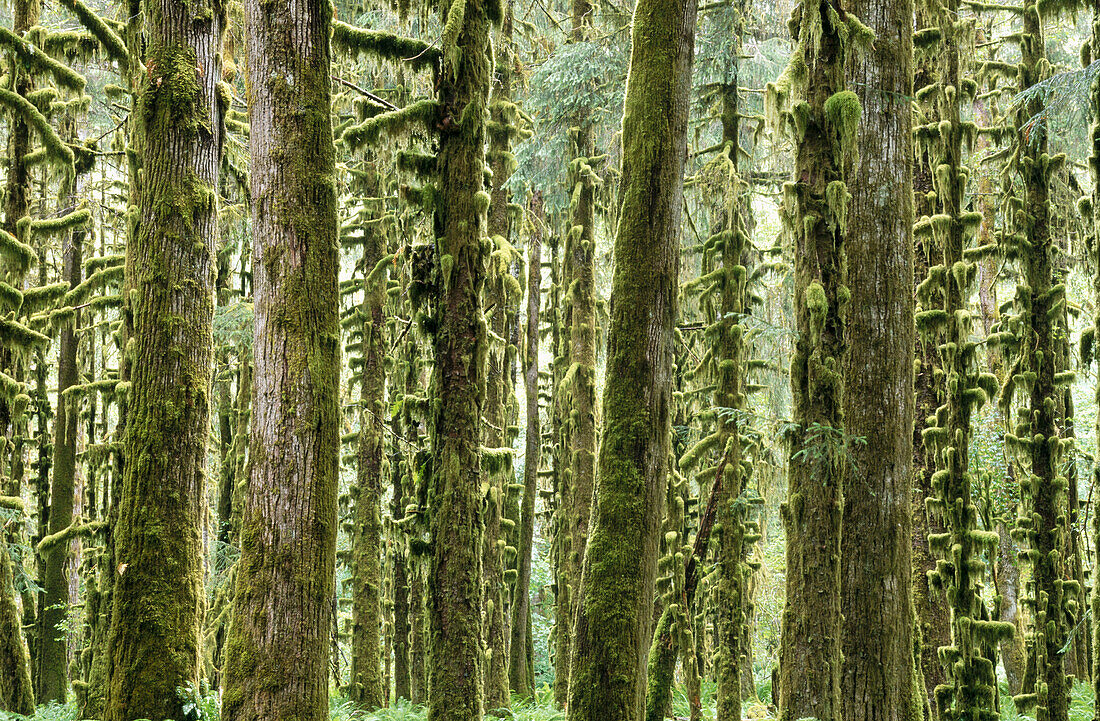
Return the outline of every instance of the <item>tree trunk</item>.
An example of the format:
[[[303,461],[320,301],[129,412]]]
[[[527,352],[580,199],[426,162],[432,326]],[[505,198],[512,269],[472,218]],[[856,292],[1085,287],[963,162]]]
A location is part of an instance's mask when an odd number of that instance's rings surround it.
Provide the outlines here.
[[[1019,706],[1037,706],[1037,718],[1047,721],[1064,721],[1068,718],[1069,694],[1063,649],[1069,628],[1066,601],[1075,595],[1064,581],[1066,514],[1066,478],[1060,473],[1063,446],[1056,424],[1055,395],[1064,384],[1057,378],[1056,321],[1059,303],[1065,303],[1064,292],[1055,289],[1050,214],[1051,162],[1040,160],[1048,151],[1045,131],[1040,128],[1035,138],[1024,138],[1022,123],[1042,110],[1042,101],[1035,99],[1021,106],[1016,115],[1022,157],[1017,170],[1024,186],[1026,216],[1017,218],[1026,234],[1027,245],[1020,253],[1021,278],[1016,294],[1023,299],[1015,329],[1019,358],[1033,375],[1032,383],[1020,389],[1027,396],[1031,421],[1012,436],[1023,436],[1026,447],[1015,447],[1030,458],[1030,477],[1021,482],[1022,515],[1029,522],[1019,527],[1026,540],[1026,553],[1032,572],[1035,605],[1032,618],[1037,640],[1035,646],[1036,682],[1033,694]],[[1029,3],[1024,13],[1019,88],[1021,92],[1043,80],[1048,75],[1042,20],[1036,4]]]
[[[367,710],[384,706],[381,659],[382,600],[382,523],[381,512],[385,405],[384,401],[385,379],[384,309],[387,272],[373,273],[385,253],[385,238],[376,225],[368,222],[363,225],[363,253],[360,270],[365,276],[361,309],[361,383],[359,433],[357,445],[357,471],[352,542],[352,607],[353,617],[350,683],[349,697]],[[368,197],[379,196],[380,186],[376,168],[368,164],[363,192]]]
[[[327,2],[249,2],[245,3],[250,89],[251,202],[253,235],[254,369],[250,443],[251,475],[244,496],[234,618],[227,643],[222,718],[231,721],[291,718],[310,721],[328,718],[328,664],[332,626],[340,432],[339,383],[338,256],[334,150],[331,126],[329,28],[333,11]]]
[[[394,699],[412,700],[412,682],[410,656],[411,630],[410,584],[407,545],[403,530],[398,529],[394,534],[393,567],[393,657]],[[392,489],[391,518],[403,521],[407,501],[404,480],[404,450],[400,442],[401,424],[398,417],[394,417],[391,423],[391,434],[394,439],[390,461],[390,470]],[[396,383],[397,379],[391,376],[390,398],[398,397],[402,387]]]
[[[911,559],[911,484],[913,411],[913,200],[911,166],[911,76],[913,0],[856,0],[847,8],[875,33],[873,51],[856,55],[849,74],[863,109],[856,142],[861,150],[852,175],[846,246],[851,304],[848,313],[848,355],[845,367],[844,416],[846,434],[867,440],[851,448],[853,472],[845,488],[841,549],[841,612],[845,620],[842,634],[841,715],[845,721],[908,721],[922,715],[920,689],[916,689],[912,634]]]
[[[488,4],[482,0],[455,0],[453,7],[444,2],[444,25],[458,11],[461,24],[454,47],[444,47],[445,62],[438,89],[443,121],[437,163],[440,198],[434,217],[435,256],[434,289],[434,360],[429,427],[431,466],[429,495],[431,551],[427,599],[430,635],[428,666],[428,721],[480,721],[482,713],[482,582],[484,479],[480,456],[480,437],[488,341],[480,296],[486,273],[482,245],[488,199],[483,191],[485,155],[485,116],[491,80]]]
[[[795,237],[795,296],[796,346],[790,372],[793,402],[788,471],[788,501],[780,508],[787,532],[786,598],[782,625],[779,664],[779,718],[783,721],[812,717],[822,721],[838,721],[841,717],[841,530],[845,481],[855,476],[849,456],[851,444],[843,413],[846,354],[846,318],[849,308],[845,222],[849,193],[844,181],[856,146],[860,101],[844,85],[846,37],[859,42],[859,27],[841,18],[828,0],[804,0],[791,30],[798,40],[796,61],[806,69],[795,81],[804,99],[793,111],[804,115],[804,132],[798,132],[794,181],[785,185],[785,212]],[[781,102],[793,87],[779,84],[769,90]]]
[[[527,313],[525,330],[526,346],[524,372],[526,411],[526,442],[524,460],[524,487],[521,506],[518,557],[518,576],[513,595],[509,668],[511,691],[522,696],[532,697],[534,692],[533,643],[531,625],[530,589],[535,519],[535,510],[541,454],[541,434],[539,414],[539,322],[542,269],[541,257],[542,235],[540,225],[533,225],[528,241]],[[536,216],[535,224],[541,223],[541,201],[533,198],[530,211]]]
[[[61,329],[58,360],[58,377],[52,483],[50,490],[49,535],[58,534],[74,522],[77,440],[80,428],[79,410],[80,396],[65,395],[65,390],[79,383],[76,328],[80,325],[81,312],[77,309],[73,321]],[[69,592],[69,582],[65,568],[70,558],[70,543],[67,539],[50,545],[46,551],[40,623],[43,631],[38,641],[38,684],[36,696],[41,703],[50,701],[65,702],[68,688],[68,646],[62,626],[67,619]],[[66,235],[63,250],[63,277],[73,289],[81,283],[83,229]],[[78,508],[75,521],[81,522]]]
[[[17,607],[13,582],[13,566],[6,541],[0,538],[0,709],[16,714],[29,715],[34,713],[34,700],[29,658],[20,627],[21,622]]]
[[[141,138],[142,179],[139,191],[140,217],[127,245],[126,272],[129,310],[133,323],[131,376],[127,397],[122,492],[114,532],[116,564],[108,645],[110,671],[104,716],[107,721],[123,721],[136,718],[179,718],[183,714],[177,689],[198,683],[204,573],[202,539],[211,386],[213,297],[216,270],[213,252],[219,246],[216,189],[221,164],[223,99],[217,89],[219,44],[225,19],[220,4],[157,0],[146,3],[148,77],[141,91],[138,133]]]
[[[1091,150],[1090,155],[1090,165],[1092,169],[1091,218],[1092,249],[1091,258],[1093,269],[1100,269],[1100,83],[1092,82],[1089,93],[1091,122],[1090,133]],[[1091,578],[1093,587],[1091,599],[1093,640],[1093,670],[1092,687],[1095,699],[1094,716],[1100,718],[1100,614],[1100,580],[1096,576],[1100,563],[1094,563]],[[1090,61],[1100,56],[1100,0],[1093,0],[1090,4],[1093,12],[1090,39]],[[1095,558],[1100,560],[1100,515],[1095,504],[1092,509],[1092,539]],[[1099,359],[1095,349],[1095,343],[1100,334],[1100,314],[1096,315],[1093,328],[1093,363]],[[1100,305],[1100,271],[1093,275],[1094,302]],[[1093,486],[1100,484],[1100,465],[1095,465],[1093,473]],[[1096,401],[1100,406],[1100,383],[1096,389]],[[1097,437],[1100,437],[1100,414],[1096,421]]]
[[[645,660],[650,642],[657,555],[669,459],[674,325],[677,313],[683,177],[697,3],[683,0],[639,0],[634,14],[630,71],[626,87],[620,214],[615,243],[602,434],[589,537],[577,607],[568,709],[570,721],[634,721],[645,711]]]

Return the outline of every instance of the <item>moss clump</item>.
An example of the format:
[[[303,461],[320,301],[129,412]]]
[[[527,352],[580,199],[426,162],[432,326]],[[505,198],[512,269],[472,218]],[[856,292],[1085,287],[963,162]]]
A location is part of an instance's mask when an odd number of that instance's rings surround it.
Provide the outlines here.
[[[825,118],[833,133],[834,140],[837,144],[838,155],[847,162],[854,160],[857,151],[856,144],[857,132],[862,110],[858,96],[852,91],[845,90],[833,94],[826,101],[824,105]]]

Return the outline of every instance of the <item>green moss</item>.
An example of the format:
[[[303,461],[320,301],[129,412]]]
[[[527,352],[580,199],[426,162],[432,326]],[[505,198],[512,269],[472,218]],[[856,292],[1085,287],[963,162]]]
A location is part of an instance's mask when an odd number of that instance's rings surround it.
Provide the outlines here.
[[[421,41],[384,32],[359,28],[335,20],[332,25],[332,39],[334,46],[346,52],[357,54],[363,54],[390,61],[407,63],[416,70],[436,67],[442,58],[440,49]]]
[[[43,114],[27,100],[19,95],[4,88],[0,88],[0,104],[8,107],[11,111],[20,115],[41,137],[52,161],[72,173],[75,157],[71,148],[62,141]]]
[[[857,151],[856,144],[857,131],[862,110],[858,96],[854,92],[845,90],[835,93],[827,99],[824,105],[825,118],[832,130],[839,150],[839,157],[849,160],[853,160]]]
[[[382,133],[393,136],[409,133],[413,128],[434,129],[440,121],[440,106],[436,101],[425,99],[413,103],[399,110],[379,114],[345,130],[342,137],[343,142],[355,151],[366,145],[376,144]]]

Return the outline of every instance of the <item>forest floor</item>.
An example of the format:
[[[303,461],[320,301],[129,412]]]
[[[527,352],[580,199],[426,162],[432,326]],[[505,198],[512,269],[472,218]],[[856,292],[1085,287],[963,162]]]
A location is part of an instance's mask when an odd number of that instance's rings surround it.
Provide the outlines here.
[[[334,696],[331,701],[331,721],[427,721],[426,709],[402,701],[392,707],[373,712],[362,711],[345,698]],[[553,707],[552,693],[547,686],[532,700],[514,698],[511,711],[502,716],[517,721],[565,721],[566,713]],[[79,717],[75,705],[48,704],[39,707],[34,716],[26,717],[0,711],[0,721],[76,721]],[[1093,721],[1094,696],[1088,684],[1076,683],[1073,690],[1069,721]],[[186,708],[194,721],[220,721],[219,700],[214,693],[200,698],[192,705]],[[1017,713],[1006,688],[1002,685],[1001,694],[1003,707],[1000,721],[1031,721],[1035,716]],[[774,709],[758,701],[745,702],[743,711],[744,719],[774,719]],[[675,689],[672,713],[674,721],[687,721],[689,714],[687,700],[682,688]],[[702,696],[704,721],[711,721],[715,718],[713,685],[704,683]],[[770,689],[765,685],[758,689],[758,695],[766,701],[770,698]]]

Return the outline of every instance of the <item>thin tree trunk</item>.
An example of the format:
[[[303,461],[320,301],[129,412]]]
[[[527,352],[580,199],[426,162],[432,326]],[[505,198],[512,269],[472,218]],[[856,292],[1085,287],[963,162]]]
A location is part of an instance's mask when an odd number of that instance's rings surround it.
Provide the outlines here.
[[[526,410],[526,438],[524,470],[524,487],[521,506],[518,557],[518,576],[513,596],[509,669],[511,690],[522,696],[534,696],[533,642],[531,628],[530,590],[535,519],[535,504],[538,488],[537,483],[541,457],[541,433],[539,415],[539,328],[542,271],[541,262],[541,200],[532,198],[530,211],[535,217],[533,228],[528,240],[527,312],[525,333],[526,345],[524,372]]]
[[[61,329],[58,360],[58,377],[52,483],[50,490],[49,534],[58,534],[74,522],[77,440],[80,430],[79,397],[64,392],[79,382],[76,328],[80,325],[81,311],[77,310],[72,322]],[[62,626],[67,619],[69,584],[65,567],[70,557],[70,542],[52,543],[45,553],[41,621],[42,634],[38,643],[38,680],[37,697],[40,702],[56,701],[64,703],[68,687],[68,646]],[[81,249],[84,231],[78,230],[65,236],[63,252],[63,277],[73,289],[81,283],[82,260]],[[80,520],[78,508],[75,519]]]
[[[363,288],[364,297],[361,307],[361,385],[356,487],[352,543],[352,648],[349,697],[368,710],[384,706],[381,648],[382,610],[382,523],[381,512],[382,490],[385,375],[384,309],[387,275],[384,270],[375,277],[374,269],[382,261],[385,250],[385,238],[375,225],[364,224],[361,272],[366,275]],[[377,170],[370,164],[364,171],[367,175],[363,190],[366,197],[376,197],[381,190]]]

